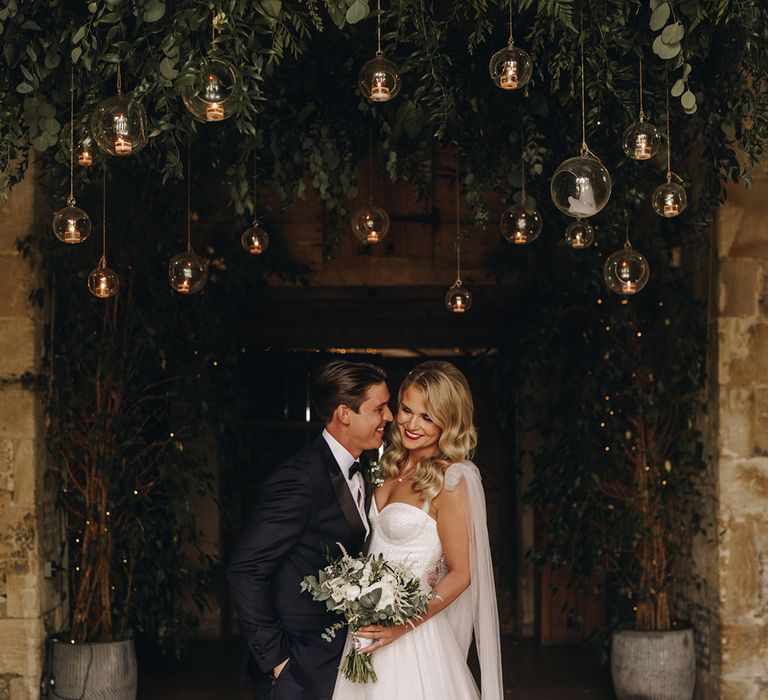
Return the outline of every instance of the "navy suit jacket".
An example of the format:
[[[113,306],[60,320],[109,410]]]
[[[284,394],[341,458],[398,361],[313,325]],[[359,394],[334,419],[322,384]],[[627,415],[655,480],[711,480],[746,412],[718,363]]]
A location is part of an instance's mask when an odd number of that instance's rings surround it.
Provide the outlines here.
[[[327,612],[325,604],[313,601],[311,595],[300,591],[300,583],[305,576],[315,574],[327,564],[326,551],[334,557],[341,554],[336,542],[341,543],[353,556],[364,550],[365,528],[346,482],[325,439],[321,435],[315,441],[278,467],[265,482],[255,511],[229,565],[227,575],[250,656],[259,673],[271,675],[273,669],[287,658],[291,659],[286,669],[297,683],[310,693],[323,697],[332,695],[337,670],[346,635],[342,632],[330,643],[321,638],[322,631],[339,619],[335,614]],[[371,489],[366,469],[366,514],[370,505]]]

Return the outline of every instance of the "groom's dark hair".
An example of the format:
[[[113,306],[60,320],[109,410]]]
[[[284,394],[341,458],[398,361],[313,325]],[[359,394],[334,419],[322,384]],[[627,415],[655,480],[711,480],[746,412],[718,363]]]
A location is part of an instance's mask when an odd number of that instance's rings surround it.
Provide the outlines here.
[[[358,412],[363,401],[367,390],[371,386],[386,381],[387,377],[386,373],[383,369],[368,363],[354,362],[343,360],[336,360],[321,366],[315,373],[312,384],[312,401],[317,413],[326,425],[331,422],[336,408],[341,405],[346,405]]]

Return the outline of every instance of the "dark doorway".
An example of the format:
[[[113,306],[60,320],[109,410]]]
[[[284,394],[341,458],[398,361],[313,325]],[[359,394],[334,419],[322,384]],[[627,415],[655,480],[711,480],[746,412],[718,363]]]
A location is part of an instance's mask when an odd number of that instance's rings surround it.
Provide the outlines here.
[[[310,405],[310,378],[314,369],[325,361],[343,354],[351,359],[371,362],[384,368],[388,373],[393,409],[399,384],[413,366],[427,359],[444,359],[454,363],[467,376],[475,401],[475,417],[480,439],[475,460],[483,475],[488,508],[489,530],[494,558],[502,633],[515,631],[516,569],[516,480],[514,430],[502,428],[498,418],[496,373],[492,354],[485,352],[465,352],[452,348],[417,351],[397,348],[361,350],[338,348],[332,351],[300,350],[266,350],[249,353],[249,380],[254,386],[252,410],[248,420],[248,438],[252,459],[247,463],[229,465],[227,478],[223,479],[223,502],[231,505],[226,514],[223,560],[226,560],[257,500],[261,482],[271,470],[318,435],[323,428]],[[231,604],[222,605],[224,630],[232,634],[236,629],[236,620]]]

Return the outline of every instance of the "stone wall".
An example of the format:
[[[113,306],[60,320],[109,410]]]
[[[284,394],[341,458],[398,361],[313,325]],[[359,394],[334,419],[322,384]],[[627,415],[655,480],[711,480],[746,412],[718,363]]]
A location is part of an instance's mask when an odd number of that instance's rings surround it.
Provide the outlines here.
[[[15,240],[28,232],[35,223],[38,201],[34,178],[30,176],[12,194],[8,202],[0,203],[0,700],[26,700],[38,697],[45,634],[61,627],[63,612],[62,574],[47,579],[43,576],[44,561],[60,559],[60,526],[51,494],[44,490],[44,447],[41,403],[34,392],[22,386],[21,376],[39,371],[41,352],[42,321],[29,303],[28,294],[35,282],[28,263],[15,250]]]
[[[755,700],[768,697],[768,218],[765,211],[768,198],[768,175],[764,170],[755,180],[752,192],[736,186],[731,188],[727,205],[720,211],[718,245],[718,361],[717,374],[718,406],[717,427],[719,567],[719,608],[721,645],[719,697],[725,700]]]

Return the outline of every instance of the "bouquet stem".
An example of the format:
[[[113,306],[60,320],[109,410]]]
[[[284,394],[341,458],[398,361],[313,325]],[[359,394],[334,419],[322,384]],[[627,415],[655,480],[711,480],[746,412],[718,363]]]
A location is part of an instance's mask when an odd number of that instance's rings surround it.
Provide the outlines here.
[[[371,654],[361,653],[352,648],[341,662],[340,669],[346,679],[355,683],[366,683],[370,681],[377,682],[378,678],[372,663]]]

